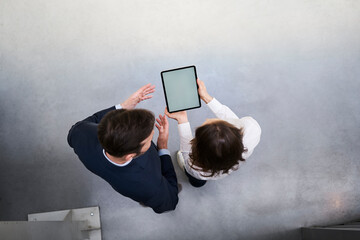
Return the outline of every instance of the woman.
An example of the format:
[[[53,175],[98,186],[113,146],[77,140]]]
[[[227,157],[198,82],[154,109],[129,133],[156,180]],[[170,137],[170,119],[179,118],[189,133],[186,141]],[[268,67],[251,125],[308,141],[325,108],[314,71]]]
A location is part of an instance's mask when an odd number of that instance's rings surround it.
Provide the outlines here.
[[[180,150],[178,151],[177,158],[179,166],[186,174],[192,186],[197,187],[203,186],[207,180],[216,180],[224,177],[238,169],[240,161],[245,161],[251,154],[260,141],[261,129],[257,121],[250,117],[240,118],[227,107],[208,94],[204,82],[198,79],[197,82],[199,87],[198,91],[201,98],[218,118],[208,119],[199,127],[196,130],[194,139],[192,134],[186,111],[170,113],[165,109],[165,114],[170,118],[177,120],[180,139]]]

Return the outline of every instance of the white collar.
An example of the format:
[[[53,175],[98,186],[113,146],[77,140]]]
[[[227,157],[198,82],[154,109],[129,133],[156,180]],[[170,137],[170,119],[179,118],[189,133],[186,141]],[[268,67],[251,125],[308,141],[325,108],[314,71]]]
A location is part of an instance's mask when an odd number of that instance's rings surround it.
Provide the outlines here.
[[[119,164],[114,162],[109,159],[105,153],[105,151],[103,148],[103,154],[108,161],[113,164],[119,167],[124,167],[131,163],[132,159],[130,161],[126,162],[123,164]]]

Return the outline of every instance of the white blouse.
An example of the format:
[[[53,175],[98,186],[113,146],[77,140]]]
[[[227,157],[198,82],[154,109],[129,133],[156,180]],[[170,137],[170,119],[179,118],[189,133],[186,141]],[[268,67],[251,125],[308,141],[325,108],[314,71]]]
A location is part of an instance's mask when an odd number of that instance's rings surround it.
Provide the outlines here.
[[[214,98],[207,104],[217,118],[226,121],[233,125],[239,129],[242,129],[243,135],[243,144],[247,151],[243,152],[242,156],[245,160],[252,154],[254,149],[258,144],[260,140],[261,133],[261,129],[259,125],[256,120],[249,116],[239,119],[239,117],[226,106],[221,104],[219,101]],[[191,150],[191,146],[190,142],[193,138],[190,123],[186,122],[187,123],[178,124],[178,128],[180,139],[180,151],[182,155],[185,162],[185,168],[188,173],[194,177],[198,179],[205,180],[214,180],[222,178],[228,175],[239,167],[239,164],[235,166],[226,173],[222,173],[216,174],[211,177],[205,177],[211,174],[207,172],[203,172],[201,168],[193,169],[197,167],[195,165],[191,168],[191,160],[189,156]]]

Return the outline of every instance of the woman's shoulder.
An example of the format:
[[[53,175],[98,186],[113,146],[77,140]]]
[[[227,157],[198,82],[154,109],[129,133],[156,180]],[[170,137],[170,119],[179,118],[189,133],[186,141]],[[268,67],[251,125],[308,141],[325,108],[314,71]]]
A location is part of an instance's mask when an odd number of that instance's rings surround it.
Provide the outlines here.
[[[253,117],[249,116],[246,116],[239,119],[226,119],[226,121],[230,123],[236,127],[242,130],[244,134],[247,133],[256,131],[257,132],[261,133],[261,128],[259,124]]]

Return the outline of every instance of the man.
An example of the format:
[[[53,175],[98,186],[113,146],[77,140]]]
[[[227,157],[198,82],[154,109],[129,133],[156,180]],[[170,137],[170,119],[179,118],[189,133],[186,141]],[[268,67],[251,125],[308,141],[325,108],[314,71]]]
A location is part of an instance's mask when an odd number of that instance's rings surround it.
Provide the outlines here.
[[[70,130],[68,136],[68,142],[88,170],[99,176],[105,180],[119,193],[153,209],[157,213],[174,210],[178,202],[178,189],[177,180],[169,152],[167,148],[169,124],[165,115],[159,115],[156,125],[159,135],[156,146],[152,141],[155,118],[152,112],[142,109],[134,109],[138,103],[152,97],[150,94],[155,91],[155,86],[147,84],[134,93],[124,102],[113,107],[100,111],[89,117],[75,124]]]

